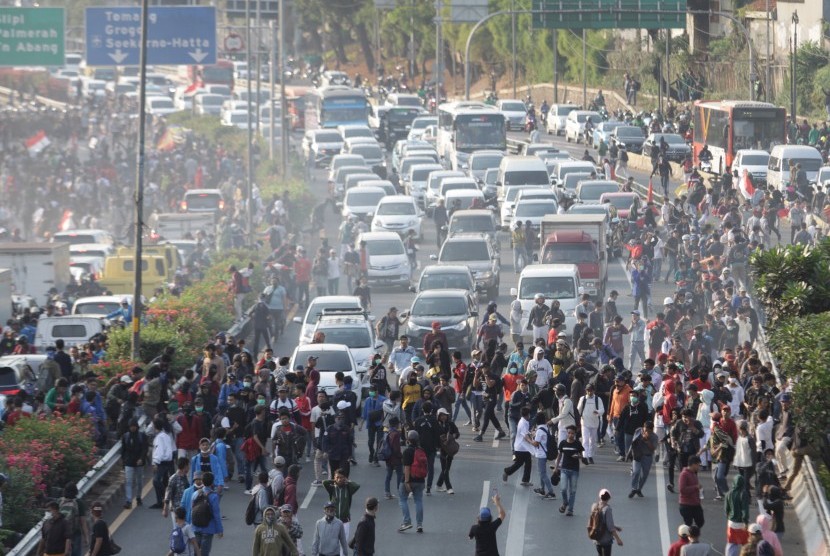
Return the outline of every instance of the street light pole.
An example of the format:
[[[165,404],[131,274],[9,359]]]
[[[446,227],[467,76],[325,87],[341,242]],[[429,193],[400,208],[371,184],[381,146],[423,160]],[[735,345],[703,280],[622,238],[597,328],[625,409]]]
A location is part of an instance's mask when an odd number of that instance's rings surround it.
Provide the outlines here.
[[[517,96],[517,58],[516,35],[516,17],[515,4],[514,0],[511,0],[511,15],[512,37],[512,68],[513,96],[514,100]]]
[[[793,12],[792,19],[793,29],[792,46],[791,69],[791,122],[796,123],[797,99],[796,68],[797,68],[797,27],[799,23],[799,18],[796,10]]]
[[[251,43],[251,0],[247,0],[246,5],[246,61],[248,72],[246,81],[247,85],[247,154],[246,198],[247,200],[246,207],[246,231],[248,240],[252,242],[253,234],[253,214],[252,210],[253,206],[253,130],[252,107],[252,83],[250,76],[252,54]]]
[[[770,0],[766,0],[766,60],[765,83],[765,100],[768,101],[771,97],[770,91],[771,79],[771,42],[770,31],[771,25],[770,21],[771,17],[770,8]]]

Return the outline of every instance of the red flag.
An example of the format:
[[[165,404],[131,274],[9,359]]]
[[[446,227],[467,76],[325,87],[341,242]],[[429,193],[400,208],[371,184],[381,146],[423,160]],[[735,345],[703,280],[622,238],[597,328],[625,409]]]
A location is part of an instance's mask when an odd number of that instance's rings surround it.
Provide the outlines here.
[[[197,169],[194,178],[194,188],[199,189],[203,188],[203,169],[201,165],[197,167]]]
[[[50,145],[50,141],[46,135],[45,130],[39,130],[36,134],[25,140],[25,145],[30,155],[34,156]]]
[[[752,197],[755,191],[754,187],[750,178],[748,170],[744,169],[743,171],[743,175],[744,189],[746,193],[749,197]]]
[[[653,202],[653,179],[650,177],[649,179],[647,195],[647,203],[649,203]]]

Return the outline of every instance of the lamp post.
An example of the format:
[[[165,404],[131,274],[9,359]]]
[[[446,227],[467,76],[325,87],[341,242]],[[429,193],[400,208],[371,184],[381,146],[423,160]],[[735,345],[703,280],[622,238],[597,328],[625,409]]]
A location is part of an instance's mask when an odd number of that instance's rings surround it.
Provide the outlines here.
[[[793,34],[791,43],[792,47],[791,64],[791,122],[796,123],[797,97],[796,72],[797,62],[797,28],[799,21],[797,10],[792,14]]]

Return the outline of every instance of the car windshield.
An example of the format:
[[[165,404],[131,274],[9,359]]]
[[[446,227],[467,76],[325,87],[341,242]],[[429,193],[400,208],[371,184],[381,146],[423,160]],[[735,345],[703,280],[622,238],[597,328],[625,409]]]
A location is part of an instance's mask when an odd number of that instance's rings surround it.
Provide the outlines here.
[[[486,185],[495,185],[497,181],[498,177],[498,170],[493,170],[487,172],[484,177],[484,181]]]
[[[225,102],[225,98],[219,95],[202,95],[200,99],[201,104],[207,106],[220,106]]]
[[[410,175],[410,181],[415,182],[426,182],[431,172],[436,170],[433,168],[418,168],[413,170]]]
[[[234,124],[247,124],[248,120],[248,116],[247,112],[237,112],[235,113],[231,113],[230,118],[230,122]]]
[[[74,309],[73,314],[79,314],[83,315],[88,314],[102,314],[107,315],[117,310],[120,306],[117,301],[115,302],[93,302],[76,304]]]
[[[397,100],[397,106],[404,106],[419,107],[421,106],[421,102],[420,98],[416,97],[399,97]]]
[[[333,132],[320,132],[316,134],[315,139],[317,143],[339,143],[343,141],[339,133]]]
[[[504,178],[504,186],[532,184],[535,185],[549,184],[550,179],[546,171],[540,170],[538,171],[513,171],[505,173]]]
[[[352,206],[374,206],[385,196],[385,192],[359,192],[350,194],[347,197],[347,205]]]
[[[546,299],[561,299],[574,298],[576,294],[574,279],[571,277],[560,277],[541,276],[537,277],[525,277],[521,279],[519,295],[520,299],[533,299],[535,295],[540,293],[544,295]]]
[[[413,203],[405,202],[387,202],[379,205],[376,214],[380,216],[385,215],[416,215],[415,205]]]
[[[97,243],[97,238],[92,235],[87,235],[75,233],[69,233],[65,234],[57,234],[55,237],[55,241],[60,242],[64,242],[68,243],[72,245],[88,243]]]
[[[321,329],[325,335],[326,343],[342,344],[353,349],[371,347],[371,338],[368,329],[363,327],[349,327],[337,328],[328,326]]]
[[[575,110],[575,107],[567,106],[557,106],[555,109],[555,114],[559,116],[567,116],[571,111]]]
[[[606,200],[610,201],[611,204],[618,209],[628,210],[632,204],[633,196],[613,196],[611,197],[606,197]]]
[[[412,129],[424,129],[429,126],[437,124],[437,118],[418,118],[412,122]]]
[[[379,146],[373,145],[359,145],[351,149],[351,154],[357,154],[363,156],[367,160],[374,160],[381,159],[383,155],[381,150]]]
[[[457,273],[443,273],[438,272],[427,274],[421,279],[420,288],[421,291],[436,289],[460,289],[469,290],[473,288],[470,278],[467,274]]]
[[[556,213],[556,207],[555,203],[542,200],[534,200],[526,202],[522,202],[517,205],[514,215],[515,218],[526,218],[541,217],[547,215]]]
[[[741,157],[741,164],[747,166],[762,166],[766,167],[768,163],[769,159],[769,155],[765,154],[748,154]]]
[[[476,156],[472,157],[471,166],[471,170],[480,170],[497,167],[503,157],[498,155],[489,155],[485,156],[483,155],[481,156]]]
[[[217,195],[203,193],[201,194],[188,195],[186,198],[188,210],[209,209],[214,209],[218,208],[220,201],[220,197]]]
[[[437,317],[459,315],[465,315],[467,312],[467,305],[464,298],[460,297],[420,297],[415,303],[411,311],[411,315],[417,317],[425,316],[432,317]]]
[[[315,367],[318,372],[347,372],[352,371],[352,363],[347,351],[334,351],[317,352],[312,349],[298,351],[295,361],[295,367],[303,367],[309,355],[314,355],[318,358]]]
[[[359,310],[361,309],[360,305],[353,302],[327,302],[323,303],[314,303],[307,314],[306,323],[316,323],[323,310],[328,309],[355,309]]]
[[[69,253],[73,256],[84,256],[95,257],[106,258],[108,253],[104,250],[92,249],[72,249]]]
[[[597,257],[592,245],[587,243],[573,244],[561,244],[557,243],[554,249],[546,249],[542,261],[545,264],[561,263],[568,264],[574,264],[589,261],[595,261]]]
[[[445,194],[450,191],[461,190],[478,190],[477,186],[472,182],[468,182],[445,183],[442,186],[442,192]]]
[[[459,241],[457,242],[446,242],[441,251],[441,262],[468,261],[476,261],[489,260],[489,253],[485,241]]]
[[[613,184],[589,184],[587,185],[583,184],[579,192],[580,199],[584,201],[589,200],[598,200],[603,193],[619,191],[619,187]]]
[[[575,214],[601,214],[607,216],[608,212],[606,208],[602,205],[581,205],[577,204],[570,207],[567,212]]]
[[[149,100],[153,108],[173,108],[174,106],[172,100],[164,98],[154,98]]]
[[[398,255],[404,253],[402,240],[398,239],[391,239],[387,240],[372,240],[367,242],[367,249],[369,256],[375,256]]]
[[[368,128],[346,128],[343,133],[345,139],[353,138],[358,137],[365,137],[374,138],[373,132]]]
[[[17,380],[17,376],[15,370],[11,367],[0,367],[0,389],[4,389],[15,388],[19,387]]]
[[[642,137],[642,132],[639,128],[631,126],[623,126],[616,128],[616,135],[619,137]]]
[[[823,161],[819,158],[807,158],[801,159],[799,158],[783,159],[782,167],[789,168],[790,164],[800,164],[802,168],[805,172],[818,172],[821,167]]]
[[[508,189],[505,195],[505,202],[514,202],[520,191],[524,189],[536,189],[532,187],[524,188],[517,187],[513,187]],[[542,188],[537,188],[540,189]]]
[[[520,102],[506,102],[502,104],[502,110],[506,111],[510,111],[523,112],[527,110],[524,104]]]
[[[572,173],[566,174],[563,179],[564,183],[564,187],[567,189],[575,190],[580,181],[589,179],[590,175],[588,174],[576,172],[577,173]]]
[[[685,144],[684,140],[680,136],[667,134],[668,135],[656,136],[655,139],[655,143],[660,143],[660,136],[664,139],[667,144]]]
[[[454,216],[450,224],[450,232],[491,232],[495,231],[493,220],[491,217],[479,215],[473,216]]]

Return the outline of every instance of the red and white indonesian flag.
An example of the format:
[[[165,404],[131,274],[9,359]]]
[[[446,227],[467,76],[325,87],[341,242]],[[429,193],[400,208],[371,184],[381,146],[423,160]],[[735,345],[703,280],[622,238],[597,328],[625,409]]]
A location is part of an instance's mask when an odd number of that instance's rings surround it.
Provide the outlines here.
[[[26,140],[25,144],[30,156],[35,156],[41,152],[51,144],[44,130],[39,130],[36,134]]]

